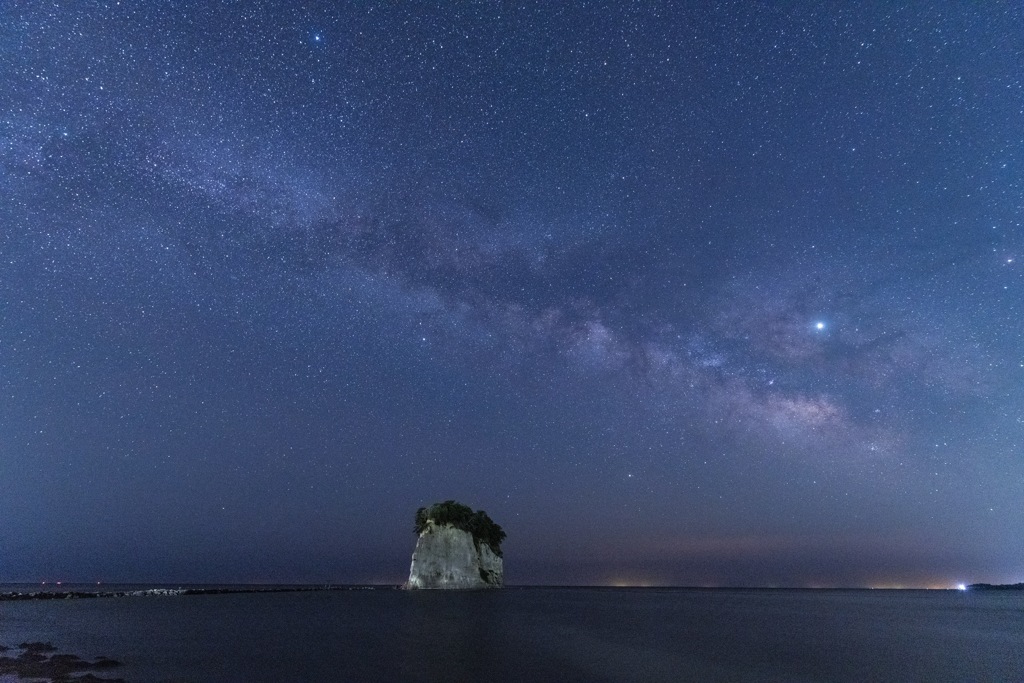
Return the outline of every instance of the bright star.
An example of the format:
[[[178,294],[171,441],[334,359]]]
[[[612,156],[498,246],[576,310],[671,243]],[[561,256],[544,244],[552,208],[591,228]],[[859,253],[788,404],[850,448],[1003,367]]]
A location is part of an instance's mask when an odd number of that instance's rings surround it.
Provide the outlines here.
[[[820,331],[825,329],[825,322],[818,322],[815,324],[815,328]]]

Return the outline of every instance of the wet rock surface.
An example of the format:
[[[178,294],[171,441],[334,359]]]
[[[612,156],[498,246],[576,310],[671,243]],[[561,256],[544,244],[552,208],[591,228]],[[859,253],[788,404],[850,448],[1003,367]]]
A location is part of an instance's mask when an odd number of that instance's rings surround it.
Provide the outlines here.
[[[107,671],[121,666],[121,662],[105,657],[100,657],[91,661],[83,659],[73,654],[57,653],[58,648],[49,642],[24,642],[12,647],[0,645],[0,675],[13,675],[24,679],[49,681],[53,683],[90,682],[124,683],[123,679],[98,676],[91,672]]]

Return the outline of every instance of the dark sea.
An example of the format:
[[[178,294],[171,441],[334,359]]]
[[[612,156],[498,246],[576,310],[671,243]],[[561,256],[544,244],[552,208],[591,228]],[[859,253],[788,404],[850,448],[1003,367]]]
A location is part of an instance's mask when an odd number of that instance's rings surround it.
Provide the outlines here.
[[[1024,593],[971,591],[513,588],[474,592],[405,591],[378,587],[346,590],[15,601],[0,602],[0,644],[10,647],[26,641],[50,641],[61,651],[85,658],[112,657],[124,665],[96,675],[148,682],[373,681],[673,681],[972,681],[1024,682]],[[20,680],[8,673],[0,681]]]

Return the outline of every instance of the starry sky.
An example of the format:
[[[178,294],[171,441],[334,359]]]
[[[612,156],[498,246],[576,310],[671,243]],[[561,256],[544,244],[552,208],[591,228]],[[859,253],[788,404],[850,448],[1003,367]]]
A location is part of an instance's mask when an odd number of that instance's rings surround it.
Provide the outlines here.
[[[486,511],[505,528],[506,581],[520,584],[815,586],[932,586],[1024,580],[1024,342],[1021,319],[1024,290],[1024,11],[1018,3],[476,2],[11,2],[0,12],[0,581],[401,582],[407,576],[416,508],[451,497]]]

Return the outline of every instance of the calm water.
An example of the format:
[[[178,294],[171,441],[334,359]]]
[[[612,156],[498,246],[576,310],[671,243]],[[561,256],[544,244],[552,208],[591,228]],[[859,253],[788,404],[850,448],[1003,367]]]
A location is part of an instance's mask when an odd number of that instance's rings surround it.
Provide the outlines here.
[[[844,591],[508,588],[499,592],[409,592],[387,589],[324,592],[181,596],[0,603],[0,643],[11,646],[25,640],[50,640],[62,650],[86,657],[106,655],[126,662],[116,675],[138,681],[605,681],[1024,681],[1024,594],[929,591]]]

